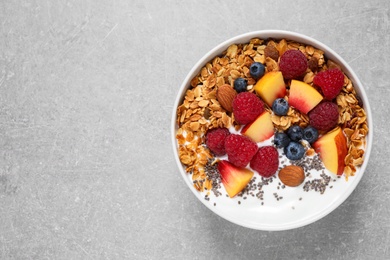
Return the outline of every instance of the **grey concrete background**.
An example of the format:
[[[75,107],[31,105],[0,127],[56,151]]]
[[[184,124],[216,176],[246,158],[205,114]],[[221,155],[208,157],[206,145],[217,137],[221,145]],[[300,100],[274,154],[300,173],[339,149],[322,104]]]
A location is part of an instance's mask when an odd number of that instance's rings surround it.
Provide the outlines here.
[[[390,259],[390,177],[387,163],[389,152],[388,120],[390,55],[390,4],[389,0],[353,1],[267,1],[205,1],[153,0],[111,1],[0,1],[0,259]],[[279,29],[295,31],[315,38],[331,47],[347,61],[361,79],[371,103],[375,128],[372,156],[362,181],[347,201],[328,216],[306,227],[282,232],[255,231],[232,224],[212,213],[195,198],[183,181],[174,161],[170,138],[170,121],[174,101],[181,82],[195,63],[209,50],[230,37],[247,32],[261,29]]]

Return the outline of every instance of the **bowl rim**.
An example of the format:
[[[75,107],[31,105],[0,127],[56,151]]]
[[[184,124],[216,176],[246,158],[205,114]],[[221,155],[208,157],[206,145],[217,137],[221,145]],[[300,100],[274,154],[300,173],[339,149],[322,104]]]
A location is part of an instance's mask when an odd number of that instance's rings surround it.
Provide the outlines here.
[[[359,183],[362,178],[367,167],[371,152],[373,140],[373,125],[371,109],[366,92],[360,80],[347,62],[330,47],[315,39],[303,34],[291,31],[279,30],[260,30],[258,31],[253,31],[241,34],[228,39],[220,43],[209,51],[198,60],[188,73],[182,83],[177,93],[172,113],[171,124],[171,139],[176,163],[183,178],[187,185],[193,193],[206,207],[219,216],[235,224],[251,229],[267,231],[281,231],[299,228],[310,224],[323,218],[340,206],[351,194]],[[247,43],[251,38],[272,39],[283,39],[291,40],[310,45],[323,51],[326,56],[331,59],[336,61],[341,66],[343,71],[353,83],[356,91],[363,102],[366,114],[369,131],[366,137],[366,143],[364,159],[363,163],[360,167],[359,174],[354,176],[355,180],[351,188],[344,192],[338,200],[329,207],[308,219],[280,226],[257,225],[253,225],[246,223],[242,223],[232,218],[219,214],[211,205],[200,198],[201,193],[194,189],[192,184],[189,180],[178,155],[178,144],[176,138],[176,134],[178,127],[176,122],[177,118],[177,108],[183,100],[186,91],[190,86],[190,82],[205,64],[224,51],[232,44]]]

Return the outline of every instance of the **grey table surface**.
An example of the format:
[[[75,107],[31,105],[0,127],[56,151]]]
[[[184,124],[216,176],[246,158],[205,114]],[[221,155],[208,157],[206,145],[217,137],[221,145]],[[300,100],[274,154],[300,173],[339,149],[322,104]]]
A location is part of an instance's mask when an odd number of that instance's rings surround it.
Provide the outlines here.
[[[390,139],[387,134],[390,124],[388,117],[390,56],[390,4],[389,0],[355,1],[267,1],[220,1],[139,0],[125,1],[1,1],[0,6],[0,259],[390,259],[390,177],[388,163]],[[358,187],[345,202],[325,218],[305,227],[281,232],[257,231],[232,224],[213,213],[198,201],[183,181],[174,159],[170,136],[170,122],[174,102],[181,83],[191,68],[207,51],[229,38],[247,32],[266,29],[290,30],[313,37],[329,46],[348,62],[362,82],[370,100],[375,125],[372,155],[365,173]]]

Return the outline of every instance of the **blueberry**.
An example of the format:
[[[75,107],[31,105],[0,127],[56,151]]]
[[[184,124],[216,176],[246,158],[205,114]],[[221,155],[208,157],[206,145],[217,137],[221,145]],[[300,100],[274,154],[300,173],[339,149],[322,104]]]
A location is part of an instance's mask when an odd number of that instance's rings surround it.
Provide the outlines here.
[[[284,148],[284,152],[287,158],[291,160],[298,160],[302,158],[304,156],[305,152],[303,145],[297,142],[292,141],[292,142],[288,143],[290,144]]]
[[[273,111],[276,115],[283,116],[287,115],[287,113],[289,109],[289,105],[287,101],[283,98],[278,98],[273,102],[272,109]]]
[[[303,131],[301,127],[297,125],[294,125],[290,127],[287,132],[288,135],[292,141],[300,141],[303,137]]]
[[[310,144],[314,142],[318,139],[319,134],[317,129],[312,126],[307,126],[303,131],[303,139],[310,143]]]
[[[282,148],[287,146],[290,142],[291,141],[287,134],[283,132],[276,132],[274,138],[274,145],[278,148]]]
[[[255,80],[259,79],[264,75],[265,71],[265,67],[262,63],[256,62],[255,62],[251,64],[250,69],[250,74]]]
[[[234,89],[238,92],[236,93],[245,92],[247,89],[247,80],[243,78],[237,78],[234,82]]]

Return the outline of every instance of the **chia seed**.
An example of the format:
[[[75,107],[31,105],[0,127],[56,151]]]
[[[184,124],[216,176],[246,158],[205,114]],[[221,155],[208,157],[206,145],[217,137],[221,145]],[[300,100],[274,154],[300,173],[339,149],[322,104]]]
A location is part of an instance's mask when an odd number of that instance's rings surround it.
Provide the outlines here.
[[[306,182],[303,187],[304,191],[308,191],[313,190],[316,192],[320,192],[322,194],[325,192],[326,188],[331,180],[331,177],[325,174],[326,173],[321,173],[320,178],[311,180]]]
[[[304,172],[308,172],[313,169],[319,171],[324,170],[324,167],[318,154],[316,154],[312,157],[306,156],[299,160],[293,161],[294,160],[290,160],[290,163],[294,165],[300,166],[306,171]]]
[[[217,197],[223,194],[218,190],[221,188],[221,179],[220,174],[217,167],[217,163],[214,162],[214,159],[209,159],[206,165],[205,166],[205,172],[208,178],[208,179],[212,181],[212,186],[211,190],[214,194]]]

